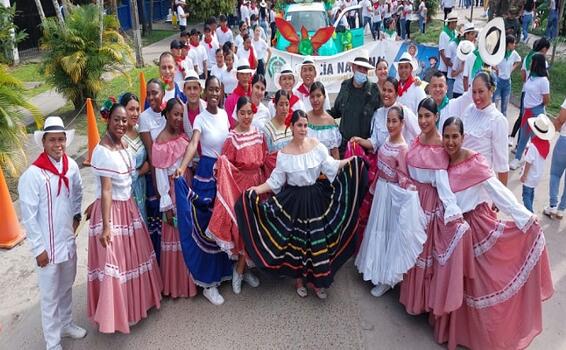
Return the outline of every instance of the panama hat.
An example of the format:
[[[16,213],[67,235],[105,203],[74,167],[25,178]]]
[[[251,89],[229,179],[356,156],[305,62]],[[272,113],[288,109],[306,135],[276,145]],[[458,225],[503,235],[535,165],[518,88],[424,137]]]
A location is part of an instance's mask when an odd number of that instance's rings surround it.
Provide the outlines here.
[[[552,121],[544,114],[540,114],[535,118],[530,118],[527,120],[530,127],[533,132],[538,138],[549,141],[552,140],[555,134],[555,127]]]
[[[299,75],[303,67],[307,66],[311,66],[314,67],[317,74],[318,76],[318,68],[313,57],[311,56],[305,56],[302,62],[302,63],[297,66],[297,72]]]
[[[395,69],[398,71],[398,65],[404,63],[409,63],[414,71],[418,68],[414,59],[408,52],[404,52],[398,60],[399,61],[394,62]]]
[[[289,64],[284,64],[283,66],[282,64],[280,71],[275,74],[274,79],[275,77],[275,82],[274,82],[277,89],[281,88],[279,81],[282,76],[293,76],[295,83],[299,80],[298,79],[297,75],[293,70]]]
[[[478,32],[478,29],[476,29],[475,24],[472,22],[466,22],[461,28],[459,35],[462,36],[467,33],[472,32]]]
[[[188,71],[187,69],[186,75],[184,80],[184,84],[188,83],[189,82],[198,82],[204,89],[204,81],[200,79],[198,73],[193,69],[189,69]]]
[[[249,60],[244,58],[240,58],[237,62],[236,69],[236,73],[247,73],[254,74],[255,70],[250,67]]]
[[[461,40],[458,45],[456,52],[457,57],[461,62],[465,62],[468,57],[473,54],[474,50],[475,50],[475,46],[473,42],[466,40]]]
[[[64,132],[66,135],[66,147],[69,146],[74,138],[75,133],[75,129],[66,130],[62,119],[58,116],[48,116],[45,121],[43,130],[35,131],[34,134],[34,141],[38,146],[43,147],[43,143],[42,141],[44,134],[49,133],[57,133]]]
[[[370,69],[372,69],[375,67],[370,63],[369,58],[369,54],[367,50],[365,49],[360,49],[357,57],[356,57],[351,61],[348,63],[355,65],[363,67]]]
[[[267,6],[267,2],[266,4],[265,0],[262,0],[259,5],[261,7],[266,8]]]
[[[478,34],[478,49],[483,62],[491,66],[495,66],[502,62],[504,58],[506,47],[506,35],[504,21],[502,17],[497,17],[488,23]]]
[[[447,23],[449,22],[458,21],[458,17],[454,10],[453,11],[449,13],[445,21],[443,21]]]

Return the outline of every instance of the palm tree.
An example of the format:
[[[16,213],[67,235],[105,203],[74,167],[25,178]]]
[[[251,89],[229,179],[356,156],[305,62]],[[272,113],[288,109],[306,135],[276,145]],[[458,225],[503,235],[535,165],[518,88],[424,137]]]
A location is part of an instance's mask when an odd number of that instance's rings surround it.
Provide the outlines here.
[[[60,4],[59,6],[58,0],[52,0],[56,15],[58,19],[61,26],[64,26],[65,22],[62,14]]]
[[[22,82],[12,76],[8,71],[6,66],[0,64],[0,167],[5,170],[12,176],[16,176],[19,172],[27,163],[26,153],[24,147],[24,142],[26,139],[26,131],[22,121],[23,116],[21,110],[25,109],[31,112],[38,127],[44,122],[40,112],[36,107],[29,103],[24,95],[24,88]]]
[[[65,28],[60,27],[56,20],[49,18],[43,27],[42,48],[46,54],[40,66],[40,71],[45,74],[46,81],[53,86],[69,100],[72,101],[76,110],[82,107],[86,98],[95,99],[102,87],[101,75],[107,71],[123,71],[125,65],[133,62],[133,55],[131,49],[119,31],[119,23],[116,16],[105,16],[101,19],[99,9],[95,4],[77,7],[67,16]]]

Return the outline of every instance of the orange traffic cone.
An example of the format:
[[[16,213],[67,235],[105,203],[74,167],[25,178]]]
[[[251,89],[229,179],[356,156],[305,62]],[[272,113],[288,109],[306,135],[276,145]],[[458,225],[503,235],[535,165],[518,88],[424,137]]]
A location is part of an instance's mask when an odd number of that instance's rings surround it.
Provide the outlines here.
[[[18,220],[4,176],[3,172],[0,168],[0,211],[1,215],[0,222],[0,248],[5,249],[10,249],[22,241],[26,237],[19,224]]]
[[[100,137],[98,131],[96,120],[92,103],[91,99],[87,97],[86,104],[87,129],[88,137],[88,149],[87,158],[84,160],[83,165],[90,166],[91,159],[93,151],[96,146],[100,141]]]
[[[143,111],[145,110],[145,103],[147,91],[147,88],[144,73],[143,71],[140,71],[139,77],[139,81],[140,87],[139,85],[140,90],[140,94],[139,98],[140,102],[140,110]]]

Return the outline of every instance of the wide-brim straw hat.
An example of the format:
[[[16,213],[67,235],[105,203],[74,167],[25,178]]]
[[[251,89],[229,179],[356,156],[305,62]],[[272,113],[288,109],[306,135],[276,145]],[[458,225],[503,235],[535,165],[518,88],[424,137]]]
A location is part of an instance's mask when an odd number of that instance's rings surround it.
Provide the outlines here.
[[[418,66],[417,68],[415,60],[408,52],[404,52],[399,59],[395,62],[394,63],[395,68],[398,72],[399,69],[398,68],[399,64],[406,63],[407,63],[411,64],[413,71],[417,70]]]
[[[365,49],[360,49],[358,52],[358,56],[353,59],[353,60],[349,61],[350,64],[359,66],[364,67],[368,69],[372,69],[375,67],[370,63],[369,58],[369,54],[367,50]]]
[[[44,134],[49,133],[57,133],[64,132],[66,135],[66,148],[72,143],[76,131],[73,129],[66,130],[63,121],[59,116],[48,116],[45,121],[43,130],[39,130],[34,132],[34,141],[38,146],[43,147],[43,143],[42,141]]]
[[[555,127],[552,121],[544,114],[540,114],[535,118],[530,118],[527,120],[530,127],[532,131],[538,138],[549,141],[552,140],[555,134]]]
[[[277,89],[281,89],[281,86],[279,81],[282,76],[293,76],[296,85],[298,81],[298,77],[296,72],[293,70],[289,64],[284,64],[281,68],[279,72],[276,73],[274,77],[275,79],[274,83]]]
[[[478,50],[483,62],[491,66],[495,66],[502,62],[504,58],[506,47],[506,35],[504,21],[502,17],[498,17],[487,23],[487,25],[478,33]]]
[[[456,50],[456,53],[457,57],[461,62],[465,62],[468,57],[473,54],[473,53],[475,49],[475,44],[472,42],[467,40],[464,40],[460,41]]]

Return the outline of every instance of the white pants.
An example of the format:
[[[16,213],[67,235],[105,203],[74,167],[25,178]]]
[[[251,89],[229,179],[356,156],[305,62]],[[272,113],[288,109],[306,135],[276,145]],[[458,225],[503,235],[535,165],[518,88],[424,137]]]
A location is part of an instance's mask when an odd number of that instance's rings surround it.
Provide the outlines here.
[[[66,262],[55,264],[49,264],[43,268],[37,267],[38,279],[39,283],[42,318],[42,323],[44,336],[48,350],[53,348],[60,344],[61,336],[61,330],[72,323],[72,286],[75,279],[77,263],[77,259],[76,254]]]

